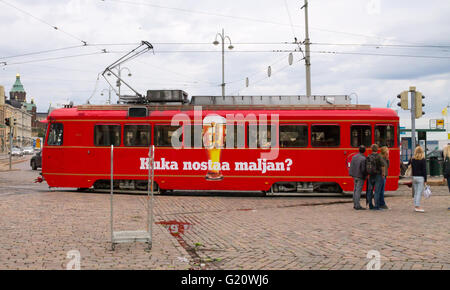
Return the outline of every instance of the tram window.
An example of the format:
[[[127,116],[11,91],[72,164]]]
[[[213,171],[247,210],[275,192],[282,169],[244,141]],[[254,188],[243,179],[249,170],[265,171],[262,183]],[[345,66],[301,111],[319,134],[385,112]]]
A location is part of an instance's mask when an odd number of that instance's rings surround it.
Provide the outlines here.
[[[203,129],[202,125],[185,125],[184,128],[184,147],[187,148],[200,148],[203,146],[202,135],[203,134],[202,129]]]
[[[245,148],[245,125],[234,124],[232,125],[227,125],[226,128],[226,144],[225,144],[227,148]]]
[[[267,124],[266,126],[254,125],[249,125],[248,128],[248,144],[249,148],[266,148],[275,147],[276,145],[276,138],[272,138],[272,128],[271,124]]]
[[[151,142],[151,133],[150,126],[148,125],[125,125],[124,128],[124,145],[127,146],[149,146]]]
[[[49,136],[48,134],[47,144],[50,145],[57,146],[61,146],[63,143],[63,124],[59,123],[51,123],[50,127]]]
[[[395,142],[394,127],[393,125],[379,125],[375,126],[375,143],[379,145],[380,147],[382,146],[393,147]]]
[[[182,140],[182,136],[180,128],[182,128],[180,126],[160,125],[155,125],[154,138],[155,146],[167,147],[171,147],[172,145],[172,136],[178,137],[179,144],[181,144]]]
[[[113,145],[116,146],[120,146],[121,134],[121,126],[119,125],[95,125],[94,128],[94,145],[97,146],[109,146]]]
[[[351,126],[351,146],[354,147],[358,147],[361,145],[363,145],[367,147],[370,147],[372,143],[372,138],[371,134],[372,134],[371,130],[371,126],[367,125],[355,125]]]
[[[308,126],[304,125],[283,125],[279,127],[279,133],[280,147],[306,147],[308,144]]]
[[[335,147],[340,145],[340,127],[337,125],[311,125],[311,143],[313,147]]]

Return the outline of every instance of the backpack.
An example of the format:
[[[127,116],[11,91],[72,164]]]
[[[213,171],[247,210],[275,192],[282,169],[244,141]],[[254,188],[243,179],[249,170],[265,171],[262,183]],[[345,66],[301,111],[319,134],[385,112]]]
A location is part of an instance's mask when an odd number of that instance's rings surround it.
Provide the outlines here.
[[[376,155],[374,154],[370,154],[366,159],[366,170],[367,174],[372,176],[377,175],[377,168]]]
[[[446,157],[443,165],[444,165],[443,172],[444,178],[446,175],[446,177],[450,176],[450,162],[449,157]]]

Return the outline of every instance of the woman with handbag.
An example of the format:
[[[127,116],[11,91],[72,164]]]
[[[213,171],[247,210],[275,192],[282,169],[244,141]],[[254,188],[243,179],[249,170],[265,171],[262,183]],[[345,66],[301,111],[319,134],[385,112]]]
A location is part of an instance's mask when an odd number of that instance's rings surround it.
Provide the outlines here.
[[[423,149],[421,146],[417,146],[414,151],[414,155],[410,162],[412,170],[412,175],[413,179],[412,184],[414,191],[414,203],[416,212],[425,212],[420,206],[421,197],[424,190],[424,186],[426,185],[427,181],[427,177],[426,162]]]
[[[444,147],[443,153],[444,155],[443,170],[444,182],[446,178],[449,191],[450,193],[450,144],[448,144],[448,145]],[[448,209],[450,210],[450,206]]]
[[[388,170],[390,162],[389,161],[389,150],[387,146],[383,146],[380,150],[380,155],[384,164],[384,168],[385,170],[383,173],[383,182],[382,189],[380,194],[380,198],[379,202],[380,208],[385,209],[389,209],[386,204],[385,201],[384,194],[385,196],[385,187],[388,174]]]

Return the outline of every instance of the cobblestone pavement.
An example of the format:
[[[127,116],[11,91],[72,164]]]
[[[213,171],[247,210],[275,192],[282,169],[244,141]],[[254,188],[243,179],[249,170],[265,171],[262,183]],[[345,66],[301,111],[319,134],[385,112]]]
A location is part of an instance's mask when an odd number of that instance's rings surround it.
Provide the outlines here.
[[[77,250],[81,253],[81,269],[366,269],[369,259],[367,255],[371,249],[380,252],[381,269],[450,269],[450,199],[447,187],[441,186],[432,187],[433,195],[429,200],[422,200],[426,213],[415,213],[409,187],[401,186],[399,190],[387,194],[386,200],[390,210],[376,212],[352,210],[351,196],[266,197],[246,195],[237,196],[230,194],[191,196],[187,195],[155,196],[155,219],[152,251],[146,251],[146,245],[141,243],[123,244],[117,246],[115,251],[110,251],[109,195],[74,191],[49,190],[46,184],[33,184],[38,173],[30,169],[28,161],[13,165],[15,171],[0,171],[0,269],[65,269],[71,260],[67,255],[70,250]],[[120,194],[115,196],[115,226],[117,230],[133,230],[145,228],[145,210],[146,196]]]

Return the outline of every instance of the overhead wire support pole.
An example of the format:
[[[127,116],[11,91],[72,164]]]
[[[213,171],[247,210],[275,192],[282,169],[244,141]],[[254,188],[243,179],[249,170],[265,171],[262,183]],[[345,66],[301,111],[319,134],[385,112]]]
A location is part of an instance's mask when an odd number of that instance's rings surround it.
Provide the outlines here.
[[[311,97],[311,75],[310,48],[310,41],[309,37],[308,20],[308,1],[304,0],[304,4],[301,8],[301,9],[305,8],[305,42],[304,40],[305,46],[305,57],[306,77],[306,95],[307,97]]]

